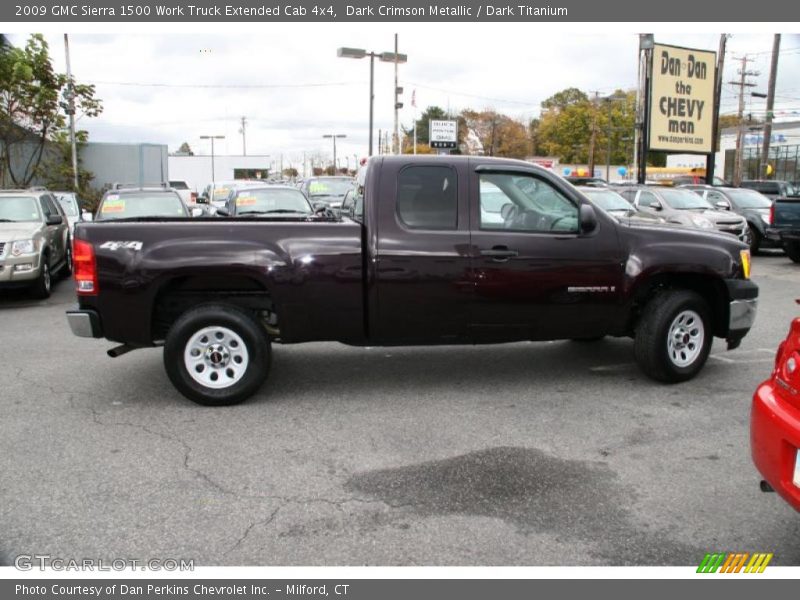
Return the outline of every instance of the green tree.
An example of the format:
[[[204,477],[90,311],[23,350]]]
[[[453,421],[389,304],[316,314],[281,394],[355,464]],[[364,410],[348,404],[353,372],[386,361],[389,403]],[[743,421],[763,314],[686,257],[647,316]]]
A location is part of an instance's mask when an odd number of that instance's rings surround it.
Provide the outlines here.
[[[0,163],[3,167],[0,182],[5,182],[7,177],[17,186],[27,186],[39,172],[47,143],[56,139],[66,128],[67,116],[72,101],[79,116],[93,117],[102,113],[102,103],[94,97],[95,86],[70,82],[66,74],[56,73],[52,65],[47,42],[41,34],[32,34],[23,48],[18,48],[6,43],[0,44]],[[12,156],[23,157],[21,164],[14,165]]]
[[[183,142],[180,146],[177,152],[180,154],[184,155],[193,156],[194,154],[188,142]]]

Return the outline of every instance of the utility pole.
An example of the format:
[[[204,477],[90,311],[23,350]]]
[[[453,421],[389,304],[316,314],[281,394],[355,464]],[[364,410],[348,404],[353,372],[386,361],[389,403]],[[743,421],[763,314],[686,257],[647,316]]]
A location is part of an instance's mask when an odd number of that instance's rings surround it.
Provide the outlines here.
[[[79,192],[79,180],[75,126],[75,105],[74,82],[72,75],[69,49],[68,34],[64,34],[64,38],[66,65],[68,82],[67,85],[69,124],[71,151],[71,156],[73,175],[73,188],[76,193]]]
[[[729,84],[739,87],[739,100],[737,116],[738,122],[738,128],[736,142],[736,160],[733,178],[733,185],[738,187],[742,179],[743,157],[744,117],[744,92],[746,87],[755,87],[755,84],[745,80],[749,76],[757,76],[759,72],[747,70],[748,57],[746,55],[741,58],[734,59],[740,61],[742,66],[739,70],[740,77],[740,81],[730,81]]]
[[[246,156],[246,130],[247,120],[245,116],[241,116],[241,127],[239,131],[242,135],[242,140],[243,156]]]
[[[394,65],[394,85],[395,95],[394,93],[395,104],[394,109],[393,150],[395,154],[400,154],[399,121],[399,114],[398,112],[402,105],[399,101],[399,95],[402,90],[398,86],[398,34],[395,32],[394,39],[394,52],[395,56]]]
[[[778,61],[780,47],[781,35],[775,33],[772,54],[770,72],[767,97],[767,109],[764,129],[763,134],[762,157],[761,163],[764,165],[764,175],[766,175],[766,170],[768,167],[769,151],[772,131],[772,126],[774,102],[777,73]]]

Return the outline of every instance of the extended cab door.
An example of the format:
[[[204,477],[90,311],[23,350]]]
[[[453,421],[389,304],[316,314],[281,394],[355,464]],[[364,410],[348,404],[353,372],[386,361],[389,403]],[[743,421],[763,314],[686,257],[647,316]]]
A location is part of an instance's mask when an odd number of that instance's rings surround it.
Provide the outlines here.
[[[482,164],[474,159],[471,180],[472,255],[475,298],[472,314],[472,330],[476,341],[492,341],[591,337],[607,333],[614,318],[619,315],[623,266],[615,222],[596,208],[597,227],[589,233],[580,232],[579,205],[587,202],[570,187],[548,173],[522,167]]]
[[[393,160],[388,158],[383,160],[379,172],[380,181],[370,191],[378,190],[378,196],[367,201],[369,208],[377,213],[369,220],[376,225],[375,248],[371,259],[375,264],[369,266],[376,284],[370,288],[373,300],[370,304],[378,317],[372,320],[371,338],[386,344],[415,343],[447,343],[466,339],[471,298],[467,177],[466,161]]]

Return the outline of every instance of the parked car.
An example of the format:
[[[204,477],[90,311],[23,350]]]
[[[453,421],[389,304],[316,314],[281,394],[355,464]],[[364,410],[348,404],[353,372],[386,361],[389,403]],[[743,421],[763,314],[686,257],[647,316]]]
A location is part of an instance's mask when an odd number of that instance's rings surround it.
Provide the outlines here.
[[[757,388],[753,396],[750,426],[751,453],[753,462],[763,478],[761,489],[765,491],[775,491],[796,510],[800,511],[800,318],[795,318],[785,339],[778,347],[771,376]]]
[[[747,222],[749,230],[751,252],[756,253],[761,247],[782,247],[778,231],[771,227],[772,223],[772,210],[773,200],[757,191],[752,189],[702,185],[688,185],[682,187],[693,191],[718,209],[723,211],[729,210],[744,217]]]
[[[93,221],[93,214],[87,209],[86,209],[75,192],[70,192],[54,191],[51,193],[56,197],[70,224],[70,231],[74,231],[74,226],[77,222],[84,221]]]
[[[779,180],[743,180],[740,184],[741,188],[753,189],[773,199],[780,197],[789,197],[799,195],[800,191],[796,190],[790,182]]]
[[[208,185],[203,192],[201,196],[204,203],[210,204],[216,208],[226,208],[232,194],[235,190],[247,187],[260,187],[265,185],[265,182],[252,180],[232,180],[228,181],[218,181]]]
[[[196,193],[192,191],[187,182],[182,180],[169,180],[169,187],[176,191],[187,206],[190,206],[196,203],[197,195]]]
[[[630,222],[638,222],[642,224],[661,224],[666,223],[666,219],[661,216],[638,210],[623,197],[618,193],[612,189],[600,187],[581,187],[580,192],[590,200],[593,204],[619,220]]]
[[[193,215],[174,189],[163,187],[124,187],[106,192],[100,202],[95,219],[96,222],[124,219],[176,217],[189,217]]]
[[[345,195],[348,190],[352,189],[355,184],[355,180],[351,177],[345,177],[332,176],[328,177],[313,177],[305,180],[302,185],[301,189],[309,199],[312,205],[316,206],[323,203],[332,209],[340,209]]]
[[[779,233],[781,239],[781,243],[785,252],[793,262],[800,263],[800,198],[778,198],[773,202],[772,213],[772,217],[773,229]]]
[[[587,338],[608,335],[633,338],[634,357],[646,375],[663,382],[683,382],[697,375],[707,359],[713,337],[726,338],[729,348],[736,348],[753,325],[759,288],[750,281],[750,250],[732,236],[679,227],[621,225],[558,176],[524,161],[474,156],[375,156],[360,172],[354,218],[290,216],[254,219],[209,219],[188,226],[172,218],[138,222],[78,224],[75,247],[87,258],[76,272],[79,306],[66,314],[75,335],[106,338],[122,345],[109,352],[115,357],[133,349],[163,344],[166,374],[181,393],[200,404],[223,405],[239,402],[256,392],[267,377],[272,344],[331,340],[361,346],[478,343]],[[506,195],[503,223],[482,221],[482,190],[492,185]]]
[[[249,187],[235,190],[227,206],[227,211],[230,216],[240,217],[253,216],[262,216],[266,215],[273,216],[285,215],[289,217],[312,216],[314,211],[306,196],[297,188],[283,185],[273,185],[261,187]]]
[[[750,239],[746,220],[742,217],[727,211],[716,210],[711,204],[690,190],[683,188],[666,187],[659,185],[644,185],[642,186],[618,188],[620,194],[640,210],[663,217],[667,222],[702,229],[714,229],[734,236],[741,241],[749,245]]]
[[[599,177],[581,176],[573,176],[571,175],[564,178],[574,186],[597,187],[606,187],[609,185],[607,181]]]
[[[50,296],[53,275],[69,276],[72,270],[71,232],[66,215],[57,200],[49,191],[33,188],[29,190],[0,190],[0,288],[27,287],[36,298],[46,298]]]

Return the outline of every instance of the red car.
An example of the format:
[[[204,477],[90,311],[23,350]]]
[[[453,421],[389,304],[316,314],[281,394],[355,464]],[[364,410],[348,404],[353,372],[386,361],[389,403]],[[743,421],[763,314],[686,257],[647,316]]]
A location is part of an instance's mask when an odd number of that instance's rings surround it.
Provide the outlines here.
[[[761,486],[764,491],[776,490],[796,510],[800,511],[800,318],[795,318],[792,323],[787,337],[778,348],[774,369],[771,378],[760,385],[754,394],[751,418],[751,450],[754,463],[764,479]]]

